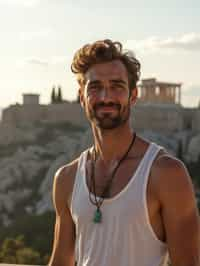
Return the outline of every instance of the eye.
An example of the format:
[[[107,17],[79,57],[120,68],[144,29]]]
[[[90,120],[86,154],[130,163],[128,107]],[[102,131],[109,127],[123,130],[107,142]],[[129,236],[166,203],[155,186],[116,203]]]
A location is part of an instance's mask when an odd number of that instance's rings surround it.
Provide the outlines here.
[[[120,92],[124,90],[125,89],[123,85],[121,84],[112,84],[111,88],[116,91]]]
[[[89,86],[89,88],[87,89],[92,90],[98,90],[100,86],[96,85],[92,85],[94,86]]]
[[[95,84],[93,85],[89,85],[88,88],[88,94],[95,94],[99,92],[102,88],[103,87],[99,84]]]

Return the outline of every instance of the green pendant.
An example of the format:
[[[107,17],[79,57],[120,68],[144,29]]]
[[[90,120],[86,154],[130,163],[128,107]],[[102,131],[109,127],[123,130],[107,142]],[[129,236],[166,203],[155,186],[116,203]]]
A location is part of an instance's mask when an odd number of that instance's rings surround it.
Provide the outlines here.
[[[94,223],[101,223],[102,218],[102,214],[100,209],[97,209],[94,214],[94,220],[93,218]]]

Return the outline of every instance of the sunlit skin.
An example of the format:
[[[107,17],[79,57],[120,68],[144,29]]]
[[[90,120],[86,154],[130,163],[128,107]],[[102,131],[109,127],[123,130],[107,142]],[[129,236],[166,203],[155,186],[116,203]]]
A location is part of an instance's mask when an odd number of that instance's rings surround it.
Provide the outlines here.
[[[120,158],[123,156],[129,146],[133,136],[133,130],[130,123],[130,110],[136,102],[137,96],[137,88],[130,88],[126,68],[119,60],[94,65],[85,73],[85,83],[79,88],[80,102],[92,126],[95,147],[97,151],[98,158],[95,164],[95,183],[96,195],[101,195]],[[170,155],[162,149],[157,156],[151,168],[146,195],[149,221],[156,236],[159,240],[165,242],[167,245],[173,266],[200,266],[200,252],[199,248],[200,238],[200,221],[192,183],[188,172],[183,163]],[[78,166],[79,158],[62,167],[57,173],[54,180],[53,198],[56,214],[55,232],[53,249],[50,261],[48,266],[74,266],[75,254],[76,227],[70,211],[72,197],[72,193]],[[150,144],[150,142],[137,135],[136,140],[125,161],[120,165],[114,178],[108,194],[109,198],[113,197],[121,192],[127,185],[136,171]],[[90,188],[91,166],[91,146],[86,165],[86,181],[88,188]]]
[[[89,120],[90,120],[94,136],[95,146],[101,157],[105,162],[120,157],[124,153],[131,141],[133,133],[130,123],[130,107],[136,102],[137,96],[137,88],[130,89],[127,71],[124,65],[118,60],[115,61],[98,64],[91,67],[87,72],[85,76],[85,84],[80,88],[79,92],[81,104],[84,109]],[[123,136],[123,139],[120,137]]]

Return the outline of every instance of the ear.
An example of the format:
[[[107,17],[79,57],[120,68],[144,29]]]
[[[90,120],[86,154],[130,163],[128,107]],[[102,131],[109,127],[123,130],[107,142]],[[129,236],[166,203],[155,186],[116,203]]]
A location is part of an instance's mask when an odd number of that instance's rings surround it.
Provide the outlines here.
[[[130,93],[130,99],[131,105],[134,105],[136,103],[138,96],[138,91],[137,87],[136,87],[132,89]]]
[[[83,89],[81,86],[78,91],[79,98],[81,106],[83,109],[85,106],[84,97],[83,93]]]

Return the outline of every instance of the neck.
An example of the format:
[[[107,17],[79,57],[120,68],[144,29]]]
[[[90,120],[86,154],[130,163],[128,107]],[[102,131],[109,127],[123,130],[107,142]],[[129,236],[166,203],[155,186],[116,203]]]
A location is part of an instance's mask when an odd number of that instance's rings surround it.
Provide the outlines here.
[[[112,130],[102,130],[98,128],[92,126],[94,138],[94,143],[96,151],[100,158],[106,163],[108,163],[114,160],[119,160],[124,154],[127,150],[132,140],[133,136],[133,131],[130,126],[129,124],[124,124],[123,126]]]

